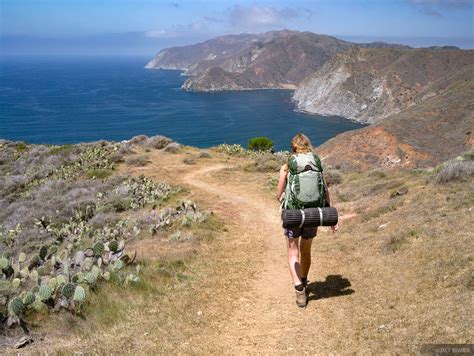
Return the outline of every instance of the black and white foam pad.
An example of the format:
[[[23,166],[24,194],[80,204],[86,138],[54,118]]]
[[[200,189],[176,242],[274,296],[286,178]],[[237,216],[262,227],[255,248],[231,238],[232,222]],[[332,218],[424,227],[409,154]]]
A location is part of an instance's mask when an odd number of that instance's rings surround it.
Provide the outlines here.
[[[338,213],[336,208],[332,207],[325,207],[323,208],[310,208],[298,210],[296,209],[291,209],[283,210],[281,215],[283,223],[283,228],[297,228],[306,227],[329,226],[335,226],[338,222]]]

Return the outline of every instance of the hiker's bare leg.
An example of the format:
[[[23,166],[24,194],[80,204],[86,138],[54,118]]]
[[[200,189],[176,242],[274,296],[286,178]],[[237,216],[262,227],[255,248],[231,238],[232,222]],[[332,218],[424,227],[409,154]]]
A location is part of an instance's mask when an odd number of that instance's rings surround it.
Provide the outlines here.
[[[306,239],[301,238],[300,245],[300,251],[301,273],[301,277],[307,277],[308,275],[311,264],[311,252],[312,238]]]
[[[301,268],[299,259],[299,255],[298,238],[287,238],[288,254],[288,260],[291,277],[294,284],[297,285],[301,284]]]

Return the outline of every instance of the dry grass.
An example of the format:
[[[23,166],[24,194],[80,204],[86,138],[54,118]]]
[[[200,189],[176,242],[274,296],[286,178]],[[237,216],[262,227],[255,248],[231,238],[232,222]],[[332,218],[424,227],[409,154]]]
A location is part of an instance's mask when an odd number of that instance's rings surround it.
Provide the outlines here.
[[[466,316],[466,304],[470,300],[473,287],[472,273],[471,212],[474,202],[473,181],[452,181],[439,186],[435,181],[436,172],[423,171],[382,171],[342,173],[341,181],[330,188],[341,217],[340,231],[335,236],[322,229],[313,245],[313,265],[310,277],[316,289],[306,310],[299,313],[290,297],[291,285],[286,282],[285,244],[274,236],[279,226],[272,226],[254,211],[245,212],[235,208],[240,199],[257,202],[274,210],[273,191],[268,189],[268,182],[276,174],[231,168],[219,170],[201,177],[208,187],[226,187],[231,192],[218,199],[203,188],[189,186],[184,194],[215,213],[202,226],[176,227],[156,236],[143,233],[133,245],[139,250],[142,281],[137,287],[125,289],[111,283],[98,289],[82,320],[63,313],[37,320],[35,332],[48,332],[45,341],[35,346],[43,350],[92,351],[100,353],[116,353],[131,349],[146,353],[165,353],[176,352],[200,354],[215,351],[242,353],[286,353],[290,347],[299,352],[309,348],[316,353],[344,352],[353,353],[418,353],[420,345],[427,343],[472,343],[472,323]],[[228,165],[228,156],[215,152],[210,159],[197,159],[195,165],[182,164],[183,159],[200,151],[183,147],[177,154],[151,152],[148,167],[122,167],[134,174],[144,173],[158,180],[178,181],[187,174],[214,165]],[[304,345],[295,344],[293,331],[304,327],[307,336]],[[172,241],[169,237],[178,227],[186,237],[191,232],[194,239]],[[248,159],[233,156],[230,164],[245,167],[253,163]],[[263,287],[268,294],[261,298]]]

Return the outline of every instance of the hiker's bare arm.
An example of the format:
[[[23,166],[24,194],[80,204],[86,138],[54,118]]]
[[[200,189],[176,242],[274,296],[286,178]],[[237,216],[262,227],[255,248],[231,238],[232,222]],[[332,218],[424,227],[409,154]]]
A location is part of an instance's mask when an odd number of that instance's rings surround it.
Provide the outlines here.
[[[323,175],[324,191],[327,204],[330,206],[331,206],[331,202],[330,195],[327,185],[326,180],[323,173]],[[336,224],[335,226],[331,226],[331,230],[333,231],[334,234],[338,229],[338,225]]]
[[[326,178],[323,173],[324,192],[327,204],[330,206],[331,206],[331,202],[330,195],[326,181]]]
[[[285,189],[287,176],[288,171],[288,167],[287,164],[284,164],[281,168],[280,170],[278,183],[277,186],[276,198],[280,201],[282,195]]]

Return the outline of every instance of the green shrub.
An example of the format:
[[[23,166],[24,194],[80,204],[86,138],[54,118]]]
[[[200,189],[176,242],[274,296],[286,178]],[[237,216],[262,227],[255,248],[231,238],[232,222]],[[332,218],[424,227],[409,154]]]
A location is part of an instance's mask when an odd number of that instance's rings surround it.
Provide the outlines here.
[[[21,141],[16,144],[16,148],[17,152],[23,152],[27,150],[28,149],[28,145],[25,142]]]
[[[263,151],[270,150],[273,146],[273,141],[266,137],[257,137],[250,140],[249,141],[248,147],[250,150],[259,151]]]

